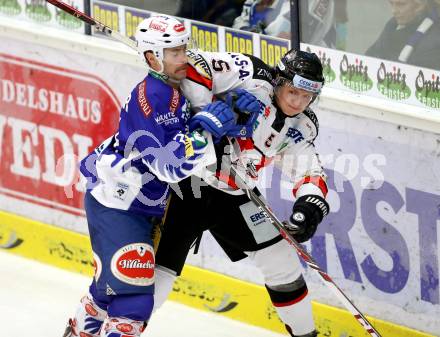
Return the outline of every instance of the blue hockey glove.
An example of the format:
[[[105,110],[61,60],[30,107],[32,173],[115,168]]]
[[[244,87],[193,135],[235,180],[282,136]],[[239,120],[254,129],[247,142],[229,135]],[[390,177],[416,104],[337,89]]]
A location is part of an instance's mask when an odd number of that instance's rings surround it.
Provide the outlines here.
[[[234,118],[234,114],[231,109],[228,105],[221,101],[216,101],[205,106],[202,111],[198,113],[191,118],[189,122],[189,127],[190,131],[201,128],[211,133],[214,139],[218,139],[225,135],[230,128],[234,126],[235,121]]]
[[[237,121],[235,126],[231,127],[226,134],[227,136],[236,137],[243,137],[250,138],[252,137],[253,129],[254,124],[260,112],[260,104],[256,97],[247,91],[242,89],[238,89],[227,94],[226,98],[226,102],[238,115]]]
[[[258,114],[260,110],[260,104],[256,97],[252,94],[243,89],[237,89],[227,94],[225,102],[232,108],[238,109],[240,111],[246,114]]]

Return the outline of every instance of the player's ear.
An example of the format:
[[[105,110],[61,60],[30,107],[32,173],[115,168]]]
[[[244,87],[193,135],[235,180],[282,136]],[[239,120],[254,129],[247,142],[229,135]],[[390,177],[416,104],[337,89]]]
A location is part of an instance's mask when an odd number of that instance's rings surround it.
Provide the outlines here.
[[[158,61],[153,52],[149,51],[145,51],[144,54],[144,56],[148,65],[153,69],[155,70],[160,68],[160,65]]]

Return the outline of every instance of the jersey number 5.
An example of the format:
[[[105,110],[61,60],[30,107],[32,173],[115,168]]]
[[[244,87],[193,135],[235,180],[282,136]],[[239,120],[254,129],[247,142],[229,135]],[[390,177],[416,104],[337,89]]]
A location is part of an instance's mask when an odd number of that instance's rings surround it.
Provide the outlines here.
[[[212,62],[212,66],[215,71],[220,72],[225,72],[230,71],[230,67],[228,63],[229,62],[227,62],[223,60],[217,60],[213,59]]]

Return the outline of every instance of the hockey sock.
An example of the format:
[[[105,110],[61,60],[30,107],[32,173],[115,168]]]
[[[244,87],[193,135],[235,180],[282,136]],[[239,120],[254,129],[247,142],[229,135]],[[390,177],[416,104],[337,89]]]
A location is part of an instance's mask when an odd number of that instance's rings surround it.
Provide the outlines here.
[[[134,294],[132,295],[121,295],[113,296],[112,300],[108,308],[108,317],[105,319],[100,337],[139,337],[144,330],[152,312],[154,298],[152,294]]]
[[[97,337],[104,320],[107,316],[107,312],[99,307],[94,301],[92,295],[88,294],[82,298],[80,304],[74,317],[69,320],[69,324],[63,336],[66,337],[76,336],[93,337]]]
[[[287,329],[292,336],[313,336],[315,329],[312,313],[311,301],[306,284],[302,276],[300,276],[297,280],[291,283],[282,285],[265,285],[273,304],[279,316],[286,326]]]
[[[104,322],[103,327],[99,336],[102,337],[139,337],[145,329],[146,324],[142,321],[137,321],[122,317],[107,317]]]

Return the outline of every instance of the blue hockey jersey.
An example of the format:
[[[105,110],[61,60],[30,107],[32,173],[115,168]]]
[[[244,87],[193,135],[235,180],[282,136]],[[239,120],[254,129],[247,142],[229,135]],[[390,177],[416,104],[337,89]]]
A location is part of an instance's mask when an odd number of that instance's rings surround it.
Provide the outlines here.
[[[80,168],[82,174],[87,180],[87,188],[98,202],[108,207],[132,211],[148,215],[160,216],[164,213],[169,193],[170,183],[176,183],[215,161],[214,149],[208,133],[202,135],[196,131],[188,133],[188,121],[190,117],[189,103],[181,92],[150,74],[136,86],[127,99],[121,110],[118,132],[100,145],[88,156],[81,161]]]

